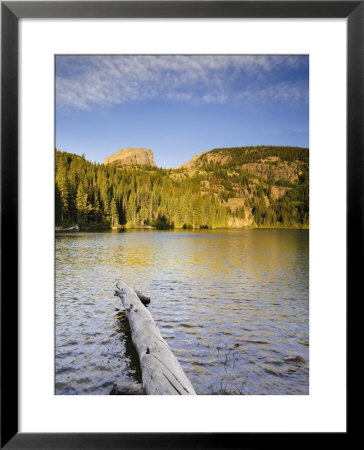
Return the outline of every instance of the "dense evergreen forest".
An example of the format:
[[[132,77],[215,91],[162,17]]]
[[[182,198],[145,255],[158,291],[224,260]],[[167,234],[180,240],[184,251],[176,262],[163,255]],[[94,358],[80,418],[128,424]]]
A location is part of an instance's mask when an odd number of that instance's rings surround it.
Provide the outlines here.
[[[237,167],[242,164],[245,163],[257,162],[268,158],[275,157],[288,162],[299,161],[309,164],[309,153],[307,148],[280,146],[260,146],[258,147],[243,147],[221,148],[210,150],[209,154],[229,155],[232,159],[229,167]],[[207,160],[206,154],[200,158]]]
[[[66,227],[77,223],[82,229],[153,227],[162,229],[173,228],[203,228],[252,226],[269,227],[308,227],[309,218],[308,167],[308,149],[291,147],[265,147],[218,149],[202,154],[190,168],[164,169],[147,166],[124,166],[106,165],[88,162],[84,157],[56,150],[55,159],[55,182],[56,226]]]

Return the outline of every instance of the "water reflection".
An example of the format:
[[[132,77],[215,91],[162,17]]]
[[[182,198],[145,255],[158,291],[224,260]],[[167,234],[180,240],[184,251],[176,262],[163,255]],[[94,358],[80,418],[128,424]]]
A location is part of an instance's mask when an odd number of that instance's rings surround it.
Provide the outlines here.
[[[161,331],[199,394],[308,394],[308,232],[300,230],[204,230],[200,231],[133,231],[121,233],[78,233],[57,235],[56,242],[56,394],[108,394],[115,383],[140,382],[141,376],[136,354],[131,342],[128,324],[119,299],[113,296],[115,279],[122,279],[131,286],[151,296],[152,300],[149,308]]]

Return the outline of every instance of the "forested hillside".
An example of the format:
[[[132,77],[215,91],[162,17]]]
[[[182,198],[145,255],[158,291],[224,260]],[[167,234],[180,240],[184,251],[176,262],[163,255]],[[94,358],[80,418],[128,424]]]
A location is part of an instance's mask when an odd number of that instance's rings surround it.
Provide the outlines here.
[[[178,169],[162,169],[151,166],[121,166],[90,163],[80,156],[56,150],[56,225],[63,227],[76,224],[85,229],[119,227],[198,228],[258,226],[269,227],[308,227],[309,219],[308,171],[309,149],[290,147],[269,147],[265,146],[216,149],[196,156],[188,163]]]

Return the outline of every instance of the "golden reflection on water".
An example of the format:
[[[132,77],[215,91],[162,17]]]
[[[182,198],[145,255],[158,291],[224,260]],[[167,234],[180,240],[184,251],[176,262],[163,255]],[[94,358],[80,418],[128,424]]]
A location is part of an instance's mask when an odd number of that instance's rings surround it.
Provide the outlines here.
[[[180,231],[130,231],[118,233],[78,233],[58,235],[56,241],[56,392],[60,394],[104,394],[109,392],[113,384],[138,379],[133,348],[124,326],[120,326],[122,307],[119,300],[113,296],[115,279],[121,279],[133,287],[151,296],[152,301],[149,307],[163,335],[181,363],[199,394],[221,393],[268,394],[308,394],[308,232],[301,230],[218,230]],[[291,360],[282,358],[293,356]]]

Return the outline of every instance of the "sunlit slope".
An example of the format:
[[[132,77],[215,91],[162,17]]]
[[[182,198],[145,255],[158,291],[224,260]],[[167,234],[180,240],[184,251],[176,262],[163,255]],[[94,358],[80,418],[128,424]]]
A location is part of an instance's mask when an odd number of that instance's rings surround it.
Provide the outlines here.
[[[308,192],[309,150],[305,148],[262,146],[217,149],[197,155],[189,162],[176,169],[161,169],[156,167],[135,165],[129,166],[107,165],[91,163],[76,155],[56,151],[56,224],[62,226],[75,223],[91,228],[130,227],[187,228],[236,227],[250,226],[307,228],[309,221],[309,196]]]

